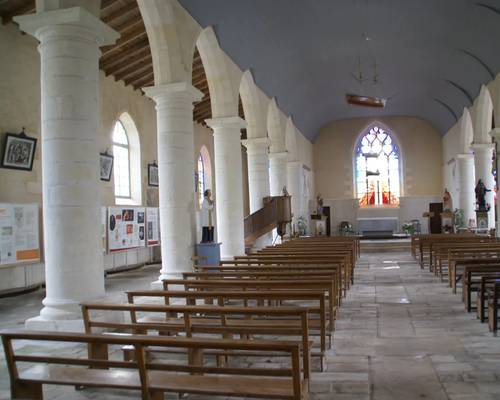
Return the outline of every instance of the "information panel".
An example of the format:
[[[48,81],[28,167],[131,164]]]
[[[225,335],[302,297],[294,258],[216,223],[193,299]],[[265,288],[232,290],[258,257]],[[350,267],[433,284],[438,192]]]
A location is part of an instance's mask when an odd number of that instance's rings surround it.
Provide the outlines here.
[[[148,207],[146,210],[147,235],[147,246],[149,247],[158,246],[160,243],[159,220],[159,212],[158,208]]]
[[[18,204],[0,203],[0,265],[13,264],[24,262],[32,262],[40,260],[39,230],[39,206],[36,204]]]
[[[145,225],[145,208],[141,207],[109,207],[108,212],[108,243],[109,251],[112,252],[127,250],[145,246],[146,242]]]

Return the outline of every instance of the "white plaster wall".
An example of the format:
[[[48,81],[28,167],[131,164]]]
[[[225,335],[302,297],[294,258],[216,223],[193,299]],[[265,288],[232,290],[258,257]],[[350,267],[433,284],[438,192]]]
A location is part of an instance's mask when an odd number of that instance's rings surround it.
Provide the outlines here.
[[[443,171],[443,186],[448,189],[452,197],[454,208],[460,208],[459,199],[459,173],[456,155],[460,153],[460,142],[459,137],[460,133],[459,129],[460,125],[456,123],[445,135],[443,138],[443,163],[442,167]]]

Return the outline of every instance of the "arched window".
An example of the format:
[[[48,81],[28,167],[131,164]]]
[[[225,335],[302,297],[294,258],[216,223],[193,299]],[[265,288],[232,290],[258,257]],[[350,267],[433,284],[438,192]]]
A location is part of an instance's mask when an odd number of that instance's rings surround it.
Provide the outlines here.
[[[204,197],[204,192],[206,188],[205,181],[205,170],[204,161],[201,153],[200,152],[198,159],[197,168],[198,180],[197,185],[198,195],[198,199],[200,208],[201,208]]]
[[[112,138],[114,161],[114,184],[115,200],[116,204],[125,205],[142,205],[142,185],[141,162],[141,156],[139,134],[135,124],[131,117],[128,113],[125,112],[120,115],[113,128]]]
[[[122,122],[118,120],[115,124],[113,132],[113,138],[114,172],[114,177],[115,197],[123,199],[131,199],[130,158],[130,150],[128,137]]]
[[[210,154],[206,146],[203,144],[198,155],[195,173],[196,175],[196,186],[198,203],[200,208],[202,204],[204,196],[204,191],[208,189],[213,189],[212,182],[212,171]]]
[[[356,185],[357,195],[360,207],[390,205],[394,206],[399,204],[400,191],[400,153],[397,145],[389,133],[379,126],[374,125],[367,133],[360,138],[356,146],[355,153]]]

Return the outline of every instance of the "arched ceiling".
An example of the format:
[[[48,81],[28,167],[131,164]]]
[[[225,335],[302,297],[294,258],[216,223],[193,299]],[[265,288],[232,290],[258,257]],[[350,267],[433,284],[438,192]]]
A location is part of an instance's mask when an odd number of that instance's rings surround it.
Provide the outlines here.
[[[273,0],[178,0],[202,26],[213,25],[223,50],[244,70],[251,68],[256,82],[269,97],[276,96],[280,107],[285,113],[292,115],[297,126],[307,137],[313,140],[323,125],[334,120],[355,117],[399,115],[417,116],[428,120],[443,134],[455,123],[461,112],[478,95],[481,84],[489,82],[500,70],[500,53],[497,40],[500,36],[500,3],[495,0]],[[360,94],[373,95],[391,98],[384,109],[372,109],[348,105],[344,97],[346,93],[363,91],[350,74],[356,72],[359,56],[364,73],[370,80],[373,76],[373,58],[376,62],[380,83]],[[363,34],[371,39],[365,41]]]

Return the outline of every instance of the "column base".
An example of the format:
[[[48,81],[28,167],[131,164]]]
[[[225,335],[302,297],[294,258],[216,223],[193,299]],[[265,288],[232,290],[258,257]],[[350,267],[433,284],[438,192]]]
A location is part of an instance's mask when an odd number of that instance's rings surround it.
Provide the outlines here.
[[[65,319],[61,320],[51,319],[41,316],[37,316],[29,319],[25,321],[25,328],[28,330],[51,331],[79,332],[84,332],[84,324],[83,319]]]
[[[150,284],[150,288],[153,290],[163,290],[163,285],[162,280],[167,279],[182,279],[182,272],[172,272],[174,273],[161,274],[158,279],[158,280],[154,281]]]

